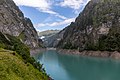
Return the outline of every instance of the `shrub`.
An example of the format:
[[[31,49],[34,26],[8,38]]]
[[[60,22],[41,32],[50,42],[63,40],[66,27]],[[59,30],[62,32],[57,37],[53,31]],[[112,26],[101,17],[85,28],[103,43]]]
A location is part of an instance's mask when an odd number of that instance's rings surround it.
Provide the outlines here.
[[[2,48],[15,51],[21,56],[23,60],[26,64],[29,63],[33,65],[34,67],[40,71],[44,71],[41,64],[40,64],[37,62],[36,62],[34,58],[30,57],[30,51],[29,47],[28,47],[20,41],[20,39],[16,37],[9,35],[8,34],[4,35],[0,32],[0,48]],[[42,72],[44,73],[46,72]]]

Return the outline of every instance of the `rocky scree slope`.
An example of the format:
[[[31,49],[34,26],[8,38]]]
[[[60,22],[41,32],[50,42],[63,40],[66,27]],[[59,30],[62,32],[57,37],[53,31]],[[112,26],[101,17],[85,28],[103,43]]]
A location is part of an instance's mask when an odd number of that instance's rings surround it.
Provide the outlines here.
[[[120,51],[120,0],[91,0],[86,6],[82,12],[79,15],[76,19],[75,22],[73,22],[67,27],[57,34],[57,38],[55,39],[54,40],[52,44],[54,44],[53,47],[68,49],[79,49],[80,51],[83,50],[106,50],[113,51],[115,50]]]
[[[19,37],[20,40],[31,48],[36,48],[40,46],[41,46],[39,40],[37,33],[34,27],[33,26],[33,25],[30,19],[24,17],[23,13],[21,11],[15,4],[12,0],[0,0],[0,32],[5,33],[3,34],[8,34],[14,36]]]

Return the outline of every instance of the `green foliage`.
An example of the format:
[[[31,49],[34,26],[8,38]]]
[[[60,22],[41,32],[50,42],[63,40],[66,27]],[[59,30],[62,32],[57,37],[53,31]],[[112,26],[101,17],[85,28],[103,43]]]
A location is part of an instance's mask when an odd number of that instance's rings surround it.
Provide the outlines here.
[[[25,38],[24,30],[23,33],[22,31],[18,37],[20,39],[24,40]]]
[[[84,50],[92,50],[97,51],[98,49],[98,44],[90,43],[89,42],[86,46],[86,49]]]
[[[65,43],[65,45],[63,47],[63,49],[77,49],[77,47],[71,44],[73,43],[70,42],[69,42]]]
[[[16,51],[19,55],[19,57],[20,55],[25,64],[30,64],[34,66],[34,68],[38,69],[40,71],[45,75],[47,76],[47,75],[43,68],[42,69],[42,65],[37,62],[36,62],[34,58],[30,57],[30,51],[28,47],[20,41],[20,39],[16,37],[9,35],[8,34],[4,35],[1,33],[0,34],[0,48],[4,48],[4,49]]]
[[[80,48],[80,47],[84,47],[84,49],[91,50],[103,50],[116,51],[114,50],[120,51],[120,27],[119,23],[120,9],[120,0],[91,0],[91,1],[85,8],[77,18],[74,25],[70,25],[70,26],[66,28],[66,30],[64,34],[64,41],[63,40],[61,44],[60,42],[60,46],[64,45],[64,48],[70,49],[74,47],[75,42],[74,41],[74,36],[78,36],[78,35],[82,36],[79,38],[84,39],[84,38],[86,39],[84,44],[83,45],[80,41],[79,44],[79,50]],[[108,35],[104,34],[104,32],[101,34],[100,34],[97,32],[100,27],[109,28],[110,28],[109,34]],[[85,33],[81,33],[84,31],[85,31]],[[92,3],[92,1],[94,2],[96,3]],[[70,37],[71,39],[69,42]],[[76,32],[73,31],[76,30]],[[66,43],[64,42],[67,41]],[[99,2],[96,2],[97,1]],[[98,38],[99,37],[101,38]],[[71,42],[73,43],[70,43]]]
[[[1,49],[3,50],[0,49],[0,80],[48,80],[48,78],[45,73],[44,75],[43,72],[39,71],[33,67],[30,63],[25,64],[22,59],[21,56],[16,53],[17,52],[5,50]]]
[[[98,49],[102,51],[107,50],[106,47],[106,43],[107,45],[106,40],[107,36],[103,35],[100,39],[99,37],[99,43],[98,41],[99,45]]]
[[[12,45],[10,46],[13,46],[13,49],[11,49],[15,51],[22,56],[25,61],[29,62],[30,53],[29,55],[30,52],[28,51],[30,51],[28,47],[21,42],[20,40],[13,36],[7,35],[7,36],[9,39]]]
[[[113,34],[109,35],[111,34],[107,35],[103,35],[100,39],[99,37],[99,40],[96,44],[92,43],[91,45],[90,42],[87,46],[87,50],[92,50],[97,51],[95,50],[106,51],[120,51],[120,33],[115,33]]]
[[[109,34],[107,35],[109,36],[102,36],[99,40],[99,45],[100,43],[99,48],[101,50],[106,50],[113,51],[117,50],[115,51],[120,51],[120,33],[115,33],[117,32]]]
[[[9,40],[7,40],[5,36],[0,32],[0,48],[5,48],[9,49],[11,44]]]

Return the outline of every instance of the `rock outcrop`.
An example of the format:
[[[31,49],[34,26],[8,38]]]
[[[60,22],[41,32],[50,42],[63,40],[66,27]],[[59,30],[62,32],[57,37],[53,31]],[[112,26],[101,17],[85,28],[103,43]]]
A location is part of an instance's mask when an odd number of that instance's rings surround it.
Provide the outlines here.
[[[84,56],[88,56],[95,57],[108,58],[116,59],[120,59],[120,52],[116,51],[111,52],[113,51],[109,52],[111,51],[87,51],[85,50],[81,52],[77,50],[72,50],[68,49],[70,50],[66,49],[57,49],[57,51],[58,53],[63,54],[63,53],[66,54],[70,54]]]
[[[86,6],[85,8],[79,15],[76,19],[74,23],[73,21],[69,26],[64,29],[59,33],[56,35],[63,35],[59,37],[59,42],[54,45],[54,47],[69,49],[89,50],[120,50],[120,0],[91,0]],[[57,41],[58,37],[56,40],[54,40],[53,44]]]
[[[43,80],[51,80],[48,76],[45,71],[43,71],[42,65],[37,62],[34,58],[30,56],[30,48],[33,49],[40,47],[40,41],[38,38],[37,32],[36,31],[30,19],[26,18],[25,19],[23,14],[19,9],[14,3],[12,0],[0,0],[0,69],[1,67],[0,74],[0,80],[10,80],[23,79],[32,80],[30,79],[36,80],[34,79]],[[33,74],[28,74],[31,73]],[[37,73],[37,77],[36,75]],[[10,71],[7,71],[8,70]],[[11,77],[12,76],[14,77]]]
[[[33,25],[30,19],[24,17],[23,13],[21,11],[15,4],[12,0],[0,0],[0,32],[4,33],[2,34],[7,34],[18,37],[20,40],[31,48],[38,48],[40,45],[39,38],[35,29],[33,26]]]

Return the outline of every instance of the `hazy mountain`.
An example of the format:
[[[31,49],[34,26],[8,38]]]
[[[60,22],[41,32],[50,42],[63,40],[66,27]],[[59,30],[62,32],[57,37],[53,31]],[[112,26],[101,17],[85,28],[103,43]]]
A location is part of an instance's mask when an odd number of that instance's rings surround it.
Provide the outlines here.
[[[61,30],[48,30],[40,32],[38,30],[38,35],[39,37],[46,36],[51,36],[59,32]]]
[[[40,32],[38,31],[39,38],[43,40],[43,44],[47,47],[50,47],[52,45],[50,45],[55,38],[56,38],[55,35],[61,31],[59,30],[45,30],[47,31]]]

